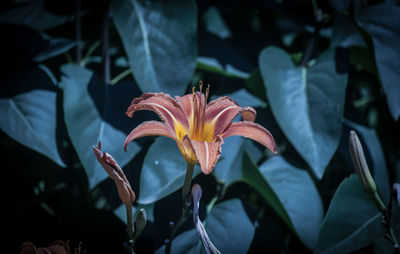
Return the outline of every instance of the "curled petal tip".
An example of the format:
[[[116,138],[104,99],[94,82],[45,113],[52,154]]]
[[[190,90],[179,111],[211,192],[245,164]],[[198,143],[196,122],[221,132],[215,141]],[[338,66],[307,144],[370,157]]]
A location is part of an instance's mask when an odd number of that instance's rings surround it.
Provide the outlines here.
[[[101,150],[97,147],[93,145],[93,150],[95,154],[98,158],[101,158],[102,154]]]

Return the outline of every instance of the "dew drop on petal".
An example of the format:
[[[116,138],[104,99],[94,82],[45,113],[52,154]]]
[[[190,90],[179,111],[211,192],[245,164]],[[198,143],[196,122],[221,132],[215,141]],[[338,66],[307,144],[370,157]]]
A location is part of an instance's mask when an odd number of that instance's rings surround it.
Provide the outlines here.
[[[155,165],[159,165],[159,161],[157,160],[155,161],[154,162]]]

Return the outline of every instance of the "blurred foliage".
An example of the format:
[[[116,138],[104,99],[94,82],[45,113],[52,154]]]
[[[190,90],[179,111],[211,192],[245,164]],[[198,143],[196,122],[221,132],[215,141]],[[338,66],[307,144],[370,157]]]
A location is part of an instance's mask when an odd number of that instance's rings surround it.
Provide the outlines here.
[[[113,155],[122,167],[138,197],[133,209],[145,208],[149,222],[133,248],[136,253],[163,253],[171,222],[176,221],[181,211],[181,189],[186,166],[174,142],[162,137],[141,138],[129,145],[127,153],[123,152],[123,142],[127,134],[142,121],[158,118],[151,112],[137,112],[132,120],[124,114],[132,99],[150,91],[168,93],[173,96],[191,92],[191,88],[201,80],[210,85],[212,98],[227,94],[244,106],[253,106],[257,111],[257,121],[272,132],[280,153],[275,157],[257,143],[238,137],[225,139],[219,162],[211,175],[204,175],[196,166],[194,182],[200,184],[203,190],[199,214],[213,243],[224,253],[392,253],[379,213],[369,196],[365,194],[354,172],[348,149],[349,130],[355,130],[361,139],[370,169],[385,203],[389,202],[392,183],[400,181],[400,71],[400,5],[398,1],[335,1],[277,0],[273,1],[115,0],[89,1],[14,0],[1,2],[0,10],[1,44],[0,137],[5,185],[6,253],[16,253],[23,242],[30,241],[37,246],[47,246],[55,240],[69,241],[70,247],[80,246],[89,253],[128,253],[128,237],[125,231],[125,212],[114,185],[96,160],[91,148],[101,139],[104,150]],[[190,218],[179,231],[172,245],[172,253],[199,253],[203,251]],[[394,204],[392,225],[398,238],[400,233],[400,211]]]

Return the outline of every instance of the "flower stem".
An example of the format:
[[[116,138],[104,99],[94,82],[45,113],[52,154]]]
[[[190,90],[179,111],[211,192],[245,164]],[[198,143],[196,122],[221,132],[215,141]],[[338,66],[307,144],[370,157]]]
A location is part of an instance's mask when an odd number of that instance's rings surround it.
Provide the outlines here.
[[[400,253],[400,246],[398,241],[397,240],[392,227],[391,222],[391,210],[392,196],[390,196],[390,198],[388,207],[387,209],[382,200],[377,192],[376,191],[372,197],[377,208],[381,213],[383,217],[383,219],[382,223],[387,232],[386,239],[388,239],[392,245],[394,249],[394,253]]]
[[[177,222],[172,226],[170,234],[168,239],[166,245],[165,253],[168,254],[170,253],[172,242],[176,234],[179,229],[184,223],[186,221],[190,214],[190,210],[189,209],[191,205],[191,200],[186,198],[188,195],[190,191],[192,178],[193,177],[194,165],[192,164],[187,164],[187,169],[184,183],[182,191],[182,196],[183,204],[182,213]]]
[[[187,169],[184,184],[182,190],[182,196],[183,202],[185,205],[186,198],[190,191],[192,178],[193,177],[194,165],[192,164],[187,164]]]
[[[103,73],[103,78],[105,83],[109,85],[110,79],[110,58],[108,50],[109,50],[109,10],[110,0],[106,0],[102,1],[104,2],[102,17],[102,53]]]
[[[124,71],[119,74],[114,78],[110,81],[110,84],[114,85],[115,84],[128,75],[132,72],[130,68],[128,68],[128,69]]]
[[[76,46],[76,63],[81,66],[82,62],[81,61],[82,57],[81,40],[81,21],[80,12],[81,4],[80,0],[76,0],[75,3],[75,19],[76,17],[75,26],[75,38],[77,43]]]
[[[373,196],[373,199],[376,206],[380,212],[384,215],[387,213],[387,210],[383,202],[379,196],[379,195],[376,191]]]

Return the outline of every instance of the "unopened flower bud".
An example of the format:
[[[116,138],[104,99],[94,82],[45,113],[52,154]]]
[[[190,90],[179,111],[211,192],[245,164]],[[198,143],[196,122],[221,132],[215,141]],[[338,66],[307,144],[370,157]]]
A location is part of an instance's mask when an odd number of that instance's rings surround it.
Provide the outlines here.
[[[99,140],[98,146],[93,146],[93,150],[96,157],[98,161],[110,177],[114,181],[118,191],[119,196],[126,208],[127,220],[127,231],[130,237],[133,233],[132,212],[132,206],[134,202],[136,197],[122,169],[111,155],[105,152],[102,152],[101,147],[101,143]]]
[[[356,172],[366,192],[371,195],[375,195],[377,188],[374,180],[370,173],[364,154],[361,144],[355,131],[351,131],[350,134],[349,147],[350,153],[355,169]]]
[[[135,224],[136,228],[136,232],[140,233],[141,232],[142,232],[145,227],[147,220],[146,212],[144,208],[141,208],[138,212],[136,216],[136,220]]]

